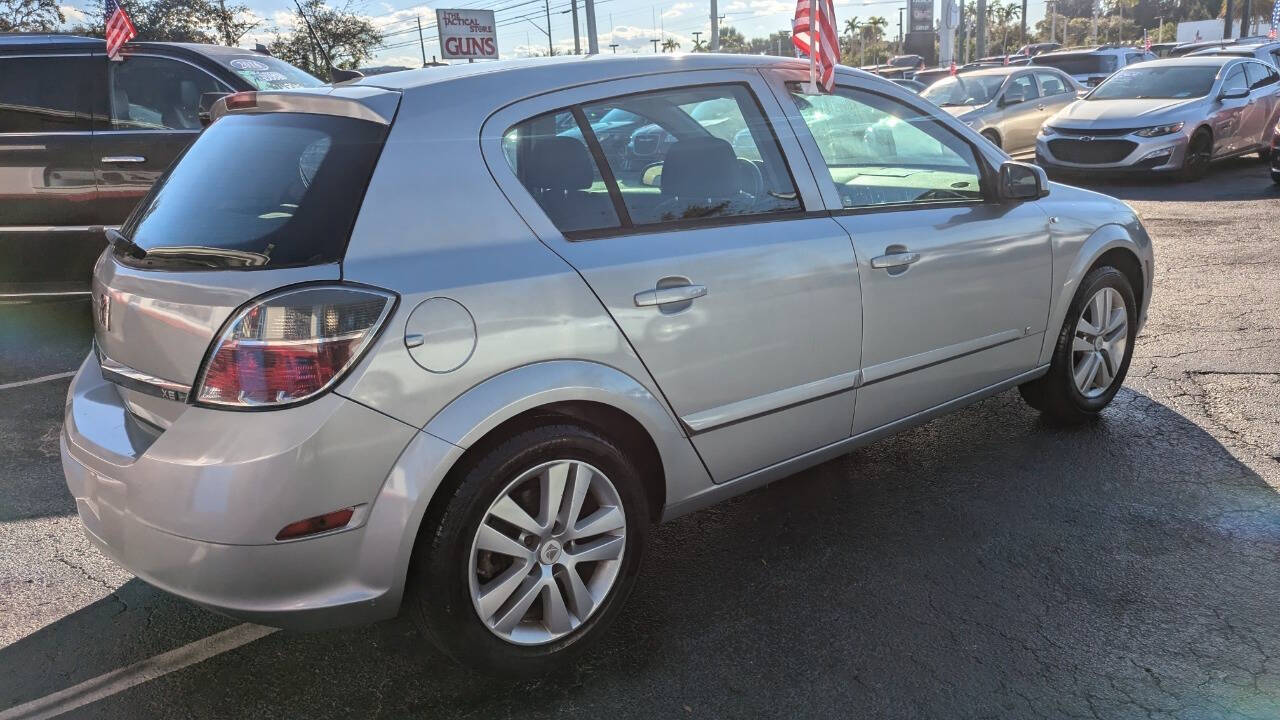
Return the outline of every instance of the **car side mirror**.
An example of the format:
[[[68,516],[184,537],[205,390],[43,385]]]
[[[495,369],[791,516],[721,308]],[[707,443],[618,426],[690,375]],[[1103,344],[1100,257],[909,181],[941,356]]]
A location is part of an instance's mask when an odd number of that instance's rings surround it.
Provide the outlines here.
[[[198,117],[201,127],[206,127],[212,122],[210,113],[213,105],[220,99],[231,93],[219,92],[207,92],[200,95]]]
[[[1007,90],[1001,100],[1000,105],[1002,106],[1006,106],[1020,103],[1025,101],[1025,92],[1022,88],[1012,89]]]
[[[646,167],[642,174],[641,181],[642,185],[648,187],[661,187],[661,183],[663,168],[663,163],[659,162]]]
[[[1049,183],[1047,175],[1043,169],[1031,164],[1014,161],[1007,161],[999,168],[999,196],[1002,201],[1018,202],[1043,198],[1049,194]]]
[[[1246,88],[1232,88],[1228,89],[1224,89],[1219,96],[1219,100],[1243,99],[1247,97],[1250,91]]]

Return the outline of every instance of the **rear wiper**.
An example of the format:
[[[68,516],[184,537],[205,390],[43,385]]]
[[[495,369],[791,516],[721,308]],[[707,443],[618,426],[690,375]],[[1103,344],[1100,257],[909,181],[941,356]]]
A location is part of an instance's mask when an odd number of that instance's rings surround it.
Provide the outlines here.
[[[147,253],[145,249],[138,245],[118,231],[106,226],[103,230],[108,243],[113,247],[127,256],[132,257],[139,260],[145,258]]]

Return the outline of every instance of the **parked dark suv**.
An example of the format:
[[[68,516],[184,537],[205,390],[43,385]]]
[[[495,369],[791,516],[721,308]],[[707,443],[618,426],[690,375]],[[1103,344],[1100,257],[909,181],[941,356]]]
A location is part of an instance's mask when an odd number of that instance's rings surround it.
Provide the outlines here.
[[[121,225],[137,201],[201,131],[200,104],[202,94],[261,89],[283,89],[323,85],[322,81],[277,58],[249,50],[197,44],[140,42],[124,46],[121,61],[107,61],[104,40],[66,35],[0,34],[0,294],[87,291],[93,263],[106,243],[99,227]]]

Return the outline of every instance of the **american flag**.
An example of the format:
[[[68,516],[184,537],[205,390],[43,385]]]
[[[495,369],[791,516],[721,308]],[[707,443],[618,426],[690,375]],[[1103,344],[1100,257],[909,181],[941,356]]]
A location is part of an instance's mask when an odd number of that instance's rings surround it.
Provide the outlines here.
[[[834,85],[834,70],[839,61],[839,48],[835,25],[834,6],[832,0],[797,0],[792,36],[793,43],[798,51],[808,56],[810,61],[811,90],[813,84],[820,85],[824,91],[831,92]]]
[[[1277,33],[1280,28],[1280,0],[1276,0],[1271,17],[1270,24],[1270,29],[1268,35],[1269,39],[1275,40],[1277,37]]]
[[[107,57],[113,59],[118,58],[120,48],[127,42],[137,36],[136,30],[132,22],[118,0],[105,0],[105,13],[106,21],[105,30]]]

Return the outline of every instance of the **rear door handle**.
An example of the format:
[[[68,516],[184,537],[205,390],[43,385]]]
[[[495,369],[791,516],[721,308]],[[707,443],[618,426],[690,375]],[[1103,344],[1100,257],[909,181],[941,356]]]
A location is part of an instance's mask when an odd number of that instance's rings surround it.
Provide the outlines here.
[[[658,306],[673,303],[688,302],[694,299],[705,296],[708,292],[706,286],[689,284],[680,286],[656,288],[637,293],[634,297],[634,304],[638,307]]]
[[[123,155],[121,156],[107,156],[101,158],[101,162],[113,164],[122,163],[142,163],[146,161],[146,158],[142,156],[130,155]]]
[[[906,252],[898,253],[888,254],[872,258],[870,262],[872,268],[883,269],[904,267],[917,262],[920,258],[919,253]]]

